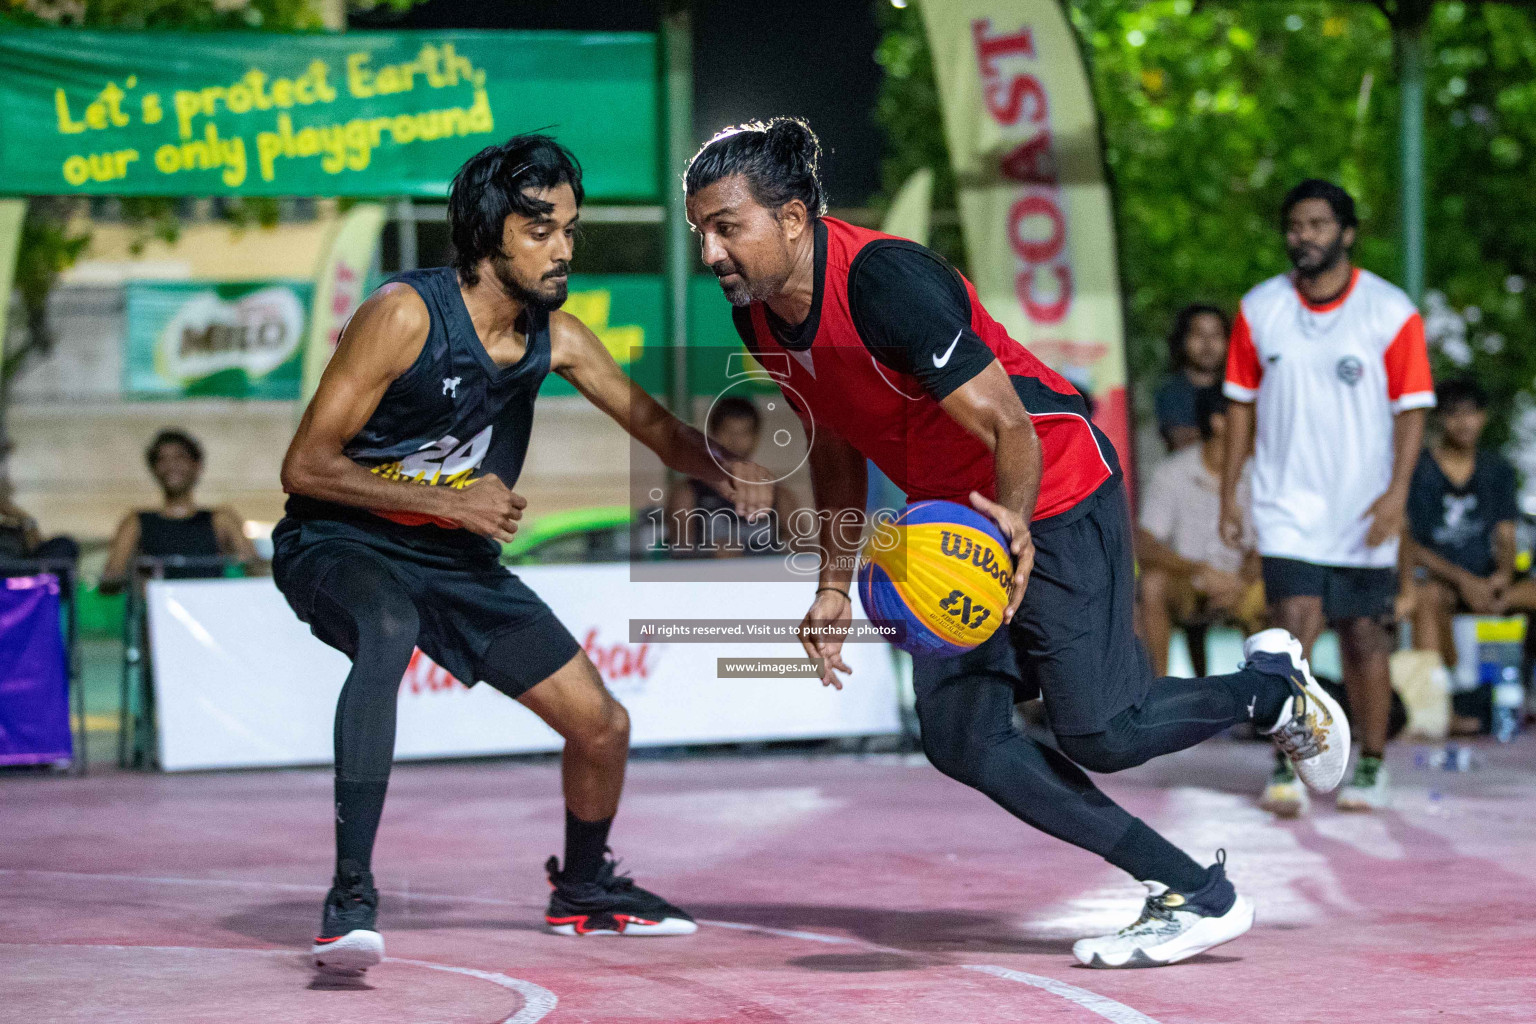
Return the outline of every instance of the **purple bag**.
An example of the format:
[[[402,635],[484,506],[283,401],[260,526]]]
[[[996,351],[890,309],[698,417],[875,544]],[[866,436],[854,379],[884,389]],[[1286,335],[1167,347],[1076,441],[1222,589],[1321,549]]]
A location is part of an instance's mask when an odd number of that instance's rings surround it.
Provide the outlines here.
[[[67,663],[60,614],[59,582],[54,575],[0,578],[0,765],[42,763],[72,759]]]

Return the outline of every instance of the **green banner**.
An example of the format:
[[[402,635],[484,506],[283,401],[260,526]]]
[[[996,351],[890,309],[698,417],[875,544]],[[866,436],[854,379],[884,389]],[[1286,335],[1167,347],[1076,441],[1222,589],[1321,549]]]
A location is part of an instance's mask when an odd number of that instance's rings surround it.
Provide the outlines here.
[[[652,200],[659,194],[655,39],[644,33],[586,34],[559,32],[420,32],[289,35],[246,33],[136,33],[32,29],[0,31],[0,192],[11,194],[190,195],[443,196],[456,169],[471,153],[519,132],[548,128],[582,160],[589,199]]]
[[[305,325],[312,287],[310,282],[229,283],[134,281],[127,286],[127,346],[124,362],[123,389],[127,397],[139,399],[214,397],[298,399]]]
[[[565,310],[581,320],[598,335],[626,373],[651,395],[664,396],[670,359],[664,326],[664,280],[660,275],[616,274],[608,275],[572,275]],[[726,356],[743,350],[726,301],[714,276],[699,275],[689,281],[689,386],[694,396],[712,396],[721,392],[733,380],[729,375],[740,370],[740,361],[729,362]],[[541,393],[547,395],[570,395],[577,391],[558,375],[551,375]],[[774,390],[770,383],[749,390]]]

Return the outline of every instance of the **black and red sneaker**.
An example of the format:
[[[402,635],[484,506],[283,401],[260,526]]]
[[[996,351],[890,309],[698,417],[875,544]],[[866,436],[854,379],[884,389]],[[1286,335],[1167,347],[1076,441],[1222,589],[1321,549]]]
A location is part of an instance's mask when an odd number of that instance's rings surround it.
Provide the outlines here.
[[[698,926],[690,915],[658,896],[636,885],[629,876],[617,874],[617,861],[606,856],[596,881],[588,883],[565,882],[562,877],[557,858],[552,856],[545,865],[553,889],[546,918],[550,931],[564,935],[593,935],[658,936],[693,934]]]
[[[314,966],[325,971],[340,973],[359,973],[381,962],[384,956],[384,940],[375,927],[379,897],[370,872],[360,870],[352,861],[344,861],[339,867],[325,901],[320,934],[314,941],[311,952]]]

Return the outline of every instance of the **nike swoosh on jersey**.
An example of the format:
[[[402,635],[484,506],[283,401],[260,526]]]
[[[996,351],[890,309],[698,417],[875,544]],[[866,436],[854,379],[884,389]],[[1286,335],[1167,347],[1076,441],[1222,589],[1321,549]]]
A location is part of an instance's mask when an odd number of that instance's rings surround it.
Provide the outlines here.
[[[962,328],[956,335],[949,346],[944,353],[942,358],[936,354],[932,356],[933,364],[935,368],[943,368],[949,360],[963,332]]]

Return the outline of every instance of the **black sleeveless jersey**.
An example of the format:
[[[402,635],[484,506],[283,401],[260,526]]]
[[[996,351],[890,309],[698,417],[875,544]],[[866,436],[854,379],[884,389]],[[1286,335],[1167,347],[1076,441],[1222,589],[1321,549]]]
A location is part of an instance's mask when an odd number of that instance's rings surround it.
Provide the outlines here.
[[[139,511],[138,516],[140,531],[137,555],[153,557],[170,557],[181,556],[203,559],[218,558],[222,553],[211,509],[198,509],[193,515],[183,518],[171,518],[154,511]],[[196,566],[167,566],[164,573],[167,579],[220,578],[224,571],[221,565],[204,564]]]
[[[482,475],[494,474],[510,489],[518,480],[529,444],[536,396],[552,364],[548,311],[529,309],[525,314],[526,352],[518,362],[502,368],[485,351],[462,298],[454,268],[445,267],[401,273],[386,283],[406,283],[420,294],[430,313],[430,329],[420,355],[404,374],[392,381],[370,419],[343,450],[349,458],[385,478],[432,486],[461,488]],[[298,521],[337,520],[372,529],[414,545],[477,552],[495,543],[459,529],[449,522],[413,513],[363,510],[293,494],[287,502],[287,514]]]

